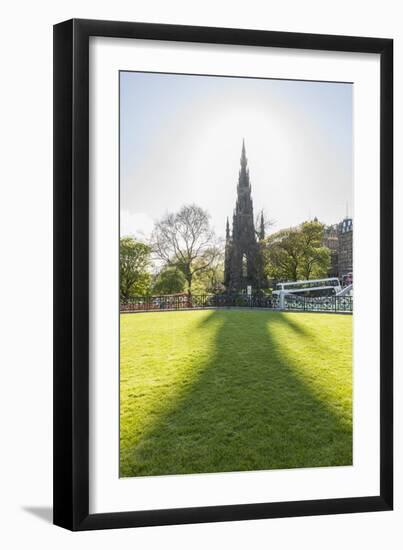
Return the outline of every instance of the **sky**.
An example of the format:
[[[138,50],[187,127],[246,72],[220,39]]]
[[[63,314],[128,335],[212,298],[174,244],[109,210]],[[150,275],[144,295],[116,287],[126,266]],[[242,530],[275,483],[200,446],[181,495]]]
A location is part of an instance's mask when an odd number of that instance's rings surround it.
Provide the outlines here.
[[[169,212],[177,212],[183,204],[197,204],[208,211],[217,236],[224,237],[227,216],[231,219],[235,203],[242,142],[245,138],[255,214],[262,210],[273,223],[270,232],[297,225],[316,216],[322,223],[331,224],[341,221],[346,215],[353,216],[352,84],[245,78],[129,72],[120,72],[120,183],[121,235],[132,235],[138,238],[148,238],[155,222]]]

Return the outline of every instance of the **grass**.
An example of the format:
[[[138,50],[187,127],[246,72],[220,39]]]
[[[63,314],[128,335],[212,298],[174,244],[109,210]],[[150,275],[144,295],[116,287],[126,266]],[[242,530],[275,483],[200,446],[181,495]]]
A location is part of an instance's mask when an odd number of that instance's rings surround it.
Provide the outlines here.
[[[124,477],[155,475],[348,465],[352,464],[352,317],[344,315],[272,312],[263,310],[207,310],[203,311],[159,312],[121,315],[120,467],[120,475]]]

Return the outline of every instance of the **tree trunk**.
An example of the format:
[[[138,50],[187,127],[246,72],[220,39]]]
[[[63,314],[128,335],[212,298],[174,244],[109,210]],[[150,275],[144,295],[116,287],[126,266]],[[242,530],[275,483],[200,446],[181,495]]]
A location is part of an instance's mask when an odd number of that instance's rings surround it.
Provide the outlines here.
[[[192,277],[192,274],[188,274],[186,277],[187,282],[188,286],[188,295],[191,296]]]

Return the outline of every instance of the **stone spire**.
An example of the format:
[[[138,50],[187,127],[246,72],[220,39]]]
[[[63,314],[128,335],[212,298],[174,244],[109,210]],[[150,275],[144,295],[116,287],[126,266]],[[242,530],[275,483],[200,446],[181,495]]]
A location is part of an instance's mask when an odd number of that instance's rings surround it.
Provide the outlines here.
[[[239,173],[239,177],[238,188],[240,187],[249,188],[250,192],[249,170],[247,165],[247,161],[245,145],[245,140],[243,139],[241,158],[240,162],[241,166]],[[238,190],[238,196],[239,194],[239,188]]]
[[[256,238],[249,172],[246,154],[245,142],[243,139],[237,188],[237,197],[233,217],[232,239],[229,239],[229,224],[227,219],[227,236],[225,256],[225,273],[224,282],[227,290],[236,291],[245,291],[249,284],[255,291],[266,286],[263,270],[263,261],[260,248]]]
[[[243,137],[242,149],[241,158],[241,169],[246,169],[247,163],[246,151],[245,146],[245,141]]]
[[[245,141],[243,140],[239,174],[238,178],[237,193],[237,199],[234,214],[234,218],[233,237],[236,233],[240,237],[240,231],[245,234],[244,236],[251,240],[255,239],[253,208],[253,203],[251,195],[251,187],[249,175],[249,170],[247,165],[247,161],[245,145]]]

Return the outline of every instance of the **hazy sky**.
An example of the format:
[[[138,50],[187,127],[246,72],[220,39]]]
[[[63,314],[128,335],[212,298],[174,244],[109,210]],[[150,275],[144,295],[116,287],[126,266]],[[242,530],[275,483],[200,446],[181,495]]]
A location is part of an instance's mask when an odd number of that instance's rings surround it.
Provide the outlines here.
[[[347,203],[349,216],[353,214],[352,165],[352,84],[146,73],[120,72],[120,115],[121,235],[148,236],[154,222],[167,212],[176,211],[184,204],[195,203],[208,210],[217,235],[224,236],[227,215],[231,218],[235,202],[242,141],[245,137],[255,213],[263,208],[269,218],[275,221],[272,231],[298,224],[315,216],[327,224],[339,222],[346,214]]]

